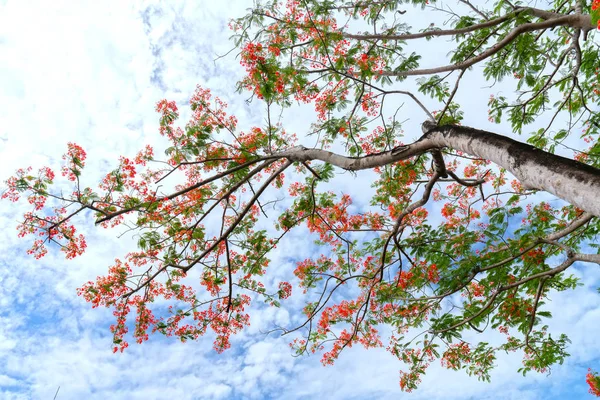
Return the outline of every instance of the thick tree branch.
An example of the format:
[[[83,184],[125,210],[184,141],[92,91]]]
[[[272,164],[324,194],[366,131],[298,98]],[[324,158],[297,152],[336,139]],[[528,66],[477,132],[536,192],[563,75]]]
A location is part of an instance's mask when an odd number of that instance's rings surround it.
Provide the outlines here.
[[[408,159],[433,149],[448,147],[491,161],[511,172],[526,188],[546,191],[596,216],[600,216],[600,203],[597,199],[600,193],[600,169],[563,157],[553,154],[495,133],[462,126],[448,125],[431,129],[414,143],[398,147],[389,151],[361,157],[348,157],[319,149],[309,149],[299,145],[277,155],[294,161],[303,162],[314,160],[320,160],[344,169],[353,171],[377,167]]]

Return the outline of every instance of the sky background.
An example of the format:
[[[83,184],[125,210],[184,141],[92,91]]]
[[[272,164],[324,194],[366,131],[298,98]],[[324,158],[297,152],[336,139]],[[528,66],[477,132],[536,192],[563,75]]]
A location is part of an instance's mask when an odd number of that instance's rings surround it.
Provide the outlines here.
[[[555,316],[550,322],[550,332],[567,333],[572,341],[569,358],[564,365],[554,367],[550,375],[531,373],[526,378],[515,372],[521,364],[520,354],[500,355],[490,383],[482,383],[464,373],[445,370],[437,363],[431,366],[419,389],[411,394],[402,393],[398,385],[400,362],[383,349],[367,350],[357,347],[345,350],[334,366],[322,367],[319,356],[294,358],[287,344],[294,338],[263,334],[276,325],[289,325],[298,320],[293,310],[301,306],[301,296],[294,296],[280,309],[258,306],[251,310],[251,327],[233,339],[231,349],[220,355],[213,352],[210,334],[198,341],[181,344],[177,340],[155,336],[141,346],[134,343],[123,353],[113,354],[109,327],[114,321],[109,309],[93,309],[74,293],[78,286],[106,272],[107,266],[133,248],[135,241],[129,234],[118,238],[119,230],[96,229],[92,223],[78,225],[87,238],[89,247],[85,255],[68,262],[60,252],[52,251],[38,262],[25,254],[31,241],[17,239],[15,225],[28,206],[3,201],[0,206],[0,399],[51,399],[60,386],[57,399],[143,399],[166,398],[191,399],[289,399],[320,398],[359,399],[576,399],[588,397],[585,375],[588,366],[600,369],[600,344],[598,340],[600,268],[591,264],[576,264],[570,271],[581,278],[583,285],[573,292],[554,294],[547,307]],[[230,104],[230,112],[238,117],[241,130],[263,125],[265,111],[260,103],[246,104],[247,94],[235,94],[235,83],[243,74],[234,53],[215,62],[216,56],[230,51],[228,19],[244,15],[250,1],[64,1],[0,1],[0,181],[7,179],[16,168],[49,166],[58,172],[67,142],[78,142],[88,153],[83,185],[94,186],[104,173],[114,168],[120,155],[132,156],[147,143],[155,146],[155,155],[164,148],[158,133],[158,116],[154,111],[155,102],[163,98],[177,101],[183,113],[180,122],[185,123],[188,100],[197,83],[207,87]],[[301,230],[287,237],[273,255],[269,278],[272,283],[290,277],[296,262],[315,248]],[[348,174],[338,178],[333,189],[340,193],[361,187],[355,206],[368,202],[368,178],[360,173],[356,182]],[[483,103],[467,93],[462,96],[468,107],[467,125],[476,125],[487,120]],[[307,119],[303,112],[286,113],[285,128],[301,135]],[[494,342],[500,336],[488,333],[476,339]],[[424,119],[420,116],[410,122],[416,127]]]

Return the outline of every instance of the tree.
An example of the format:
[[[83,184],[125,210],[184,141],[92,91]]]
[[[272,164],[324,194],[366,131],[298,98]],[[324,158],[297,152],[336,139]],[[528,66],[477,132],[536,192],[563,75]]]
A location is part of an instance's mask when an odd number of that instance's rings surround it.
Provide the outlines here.
[[[247,73],[238,86],[266,104],[266,125],[238,131],[236,118],[226,113],[226,104],[199,85],[190,100],[192,118],[183,129],[175,125],[180,113],[175,102],[159,100],[160,132],[170,143],[162,162],[148,145],[133,158],[122,157],[95,190],[82,184],[86,153],[79,145],[69,143],[62,174],[71,183],[70,194],[51,188],[55,175],[50,168],[18,170],[2,197],[17,201],[24,193],[34,209],[25,215],[18,234],[36,236],[29,253],[38,258],[47,253],[46,245],[59,246],[69,259],[82,254],[88,244],[72,222],[86,217],[105,227],[126,226],[138,237],[138,249],[115,261],[107,275],[84,284],[78,292],[95,307],[105,306],[114,310],[114,352],[127,348],[128,331],[141,344],[152,331],[186,340],[200,338],[209,328],[216,333],[215,350],[222,351],[230,347],[229,338],[249,323],[248,306],[259,298],[275,306],[291,295],[293,283],[306,292],[305,323],[279,330],[296,336],[292,343],[298,354],[325,350],[321,362],[331,365],[343,349],[358,343],[368,348],[384,346],[409,367],[400,376],[401,389],[413,390],[430,362],[439,358],[444,366],[489,380],[497,351],[521,351],[524,357],[522,371],[543,371],[567,357],[568,337],[550,335],[543,303],[552,292],[576,288],[578,281],[566,272],[575,262],[600,263],[598,251],[600,178],[599,51],[596,41],[600,2],[548,1],[546,10],[498,0],[484,8],[469,1],[354,1],[291,0],[256,4],[247,16],[232,22],[235,43]],[[261,281],[269,266],[268,253],[294,228],[310,230],[324,250],[297,263],[294,280],[268,289]],[[492,86],[477,91],[487,98],[490,123],[508,123],[514,133],[526,134],[528,144],[500,134],[461,125],[477,118],[458,102],[466,78],[480,77]],[[370,209],[353,210],[351,193],[339,196],[326,187],[339,171],[372,170],[373,197]],[[275,119],[296,103],[312,104],[316,115],[308,136],[300,138],[284,129],[285,118]],[[404,134],[400,117],[406,111],[391,102],[400,96],[409,100],[422,112],[420,134]],[[426,60],[428,53],[412,44],[424,38],[451,48],[448,60]],[[466,341],[464,335],[488,329],[506,334],[506,342],[499,346]],[[591,370],[587,377],[591,392],[598,395],[598,376]],[[274,230],[264,227],[271,210],[279,211]],[[276,196],[286,190],[290,207],[278,207]],[[537,191],[548,192],[562,201],[540,201]],[[406,23],[427,16],[427,26],[412,28]],[[494,93],[494,83],[501,81],[511,94]],[[161,298],[173,305],[167,311],[156,302]],[[428,23],[439,18],[445,28]]]

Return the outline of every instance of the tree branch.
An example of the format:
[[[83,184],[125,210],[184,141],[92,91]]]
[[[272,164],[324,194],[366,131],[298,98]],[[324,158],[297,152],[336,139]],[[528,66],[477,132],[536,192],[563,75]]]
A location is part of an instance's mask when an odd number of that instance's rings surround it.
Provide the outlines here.
[[[462,62],[433,68],[420,69],[394,72],[395,71],[383,71],[381,75],[393,77],[402,77],[420,75],[429,75],[457,70],[464,70],[479,62],[488,58],[497,53],[522,34],[528,32],[562,26],[567,26],[589,30],[593,28],[590,15],[581,15],[573,14],[571,15],[566,15],[536,23],[527,23],[516,27],[501,40],[480,54]]]
[[[348,157],[325,150],[308,148],[298,146],[278,154],[279,157],[285,157],[292,161],[304,162],[314,160],[319,160],[347,170],[354,171],[378,167],[416,156],[433,149],[448,147],[491,161],[511,172],[528,189],[544,190],[596,216],[600,216],[600,203],[597,199],[600,188],[600,170],[589,165],[544,151],[527,144],[490,132],[462,126],[447,125],[430,129],[417,141],[407,145],[400,146],[392,150],[361,157]]]

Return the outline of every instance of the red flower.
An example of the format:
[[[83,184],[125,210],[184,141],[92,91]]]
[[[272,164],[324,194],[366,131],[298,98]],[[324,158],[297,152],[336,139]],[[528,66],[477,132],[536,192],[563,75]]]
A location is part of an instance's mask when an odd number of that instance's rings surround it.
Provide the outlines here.
[[[588,368],[588,372],[586,376],[586,381],[589,386],[590,386],[589,393],[594,395],[598,397],[600,397],[600,377],[596,372],[592,372],[592,370]],[[597,0],[596,3],[597,7],[600,2],[600,0]]]

